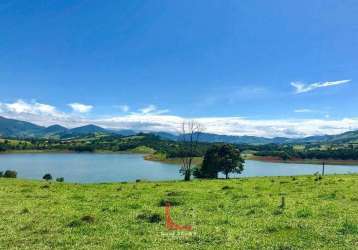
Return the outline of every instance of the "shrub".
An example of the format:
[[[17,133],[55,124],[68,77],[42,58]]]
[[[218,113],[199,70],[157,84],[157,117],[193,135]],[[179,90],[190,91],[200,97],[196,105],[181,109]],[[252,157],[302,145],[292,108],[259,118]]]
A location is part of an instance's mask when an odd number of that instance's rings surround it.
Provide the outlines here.
[[[6,170],[3,176],[3,177],[8,178],[17,178],[17,172],[15,171],[10,170]]]
[[[48,181],[52,180],[52,175],[48,173],[44,175],[43,178],[44,180]]]
[[[162,207],[167,205],[168,203],[171,206],[178,206],[182,204],[182,201],[175,199],[171,198],[169,199],[161,199],[159,202],[159,206],[163,206]]]
[[[28,208],[23,208],[25,209],[22,209],[20,213],[22,214],[26,214],[30,212]]]
[[[95,219],[94,217],[89,215],[86,215],[82,217],[81,220],[82,221],[86,223],[92,223],[96,220]]]
[[[171,192],[167,192],[167,196],[180,196],[181,192],[175,191],[169,191]]]
[[[64,182],[64,177],[60,177],[55,179],[57,180],[55,181],[60,182]]]
[[[137,219],[146,221],[150,223],[159,223],[162,219],[161,215],[156,213],[142,213],[144,214],[139,214],[137,217]]]
[[[95,218],[94,217],[89,215],[87,215],[83,216],[79,221],[78,219],[76,220],[71,221],[67,226],[72,228],[74,227],[78,227],[82,225],[83,225],[83,223],[91,224],[95,222]]]
[[[73,227],[77,227],[81,225],[81,221],[77,220],[74,220],[70,222],[67,226],[73,228]]]
[[[3,177],[3,173],[4,172],[0,171],[0,178]]]

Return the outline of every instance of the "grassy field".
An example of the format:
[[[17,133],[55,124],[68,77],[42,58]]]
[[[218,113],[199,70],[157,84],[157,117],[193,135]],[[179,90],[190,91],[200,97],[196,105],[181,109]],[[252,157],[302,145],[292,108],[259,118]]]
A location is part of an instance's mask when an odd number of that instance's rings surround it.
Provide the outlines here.
[[[187,249],[358,249],[358,175],[326,176],[320,180],[314,176],[253,178],[229,180],[197,180],[190,182],[149,182],[82,185],[61,183],[47,183],[43,181],[30,181],[0,178],[0,249]],[[164,210],[163,205],[168,201],[172,203],[172,217],[175,222],[184,225],[192,225],[193,231],[173,231],[165,229]],[[283,195],[286,201],[285,208],[279,208]]]

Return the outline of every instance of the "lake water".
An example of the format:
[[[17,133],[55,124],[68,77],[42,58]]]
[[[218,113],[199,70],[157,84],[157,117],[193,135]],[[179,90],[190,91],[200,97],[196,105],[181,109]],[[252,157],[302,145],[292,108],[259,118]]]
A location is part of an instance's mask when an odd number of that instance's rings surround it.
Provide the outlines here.
[[[143,155],[133,154],[94,154],[88,153],[74,154],[49,153],[47,154],[0,154],[0,171],[11,170],[16,170],[18,173],[18,178],[35,179],[41,179],[44,174],[49,173],[55,178],[60,177],[64,177],[66,182],[92,183],[105,182],[132,181],[137,179],[156,180],[172,180],[183,179],[179,172],[179,166],[178,165],[147,161],[143,159]],[[309,175],[321,171],[322,167],[318,165],[275,163],[252,161],[248,160],[245,164],[245,170],[240,176],[248,177],[257,176],[276,176]],[[326,174],[341,173],[358,173],[358,166],[348,166],[328,165],[326,168]]]

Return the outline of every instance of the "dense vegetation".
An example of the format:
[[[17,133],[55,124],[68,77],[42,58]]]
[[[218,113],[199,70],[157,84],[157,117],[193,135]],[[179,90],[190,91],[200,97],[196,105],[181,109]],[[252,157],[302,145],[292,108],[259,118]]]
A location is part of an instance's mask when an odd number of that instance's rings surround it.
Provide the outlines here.
[[[358,215],[357,211],[358,201],[358,175],[326,176],[320,180],[312,176],[256,178],[225,180],[195,180],[191,182],[149,182],[83,185],[41,181],[27,181],[0,178],[0,232],[0,249],[225,249],[356,249],[358,242]],[[193,231],[172,231],[165,228],[164,204],[169,201],[172,205],[171,215],[175,223],[182,225],[192,225]],[[286,198],[283,207],[281,203],[282,196]]]
[[[353,144],[314,144],[292,145],[285,145],[267,144],[269,145],[253,146],[242,146],[242,148],[253,150],[255,155],[260,156],[267,156],[276,157],[280,158],[284,160],[297,159],[323,159],[346,160],[358,160],[358,149],[357,145]]]
[[[209,148],[205,154],[202,165],[194,171],[194,175],[198,178],[218,178],[218,174],[221,172],[225,175],[227,180],[230,173],[239,173],[239,174],[243,171],[244,167],[243,166],[244,160],[241,158],[240,151],[231,144],[226,144],[222,145],[214,145],[210,148]]]
[[[179,141],[164,139],[157,135],[140,133],[132,136],[110,135],[95,133],[64,139],[38,139],[34,138],[26,139],[0,139],[0,152],[11,151],[30,151],[34,150],[47,151],[65,151],[84,152],[107,151],[115,152],[124,151],[130,151],[138,153],[147,153],[154,154],[149,159],[156,160],[168,160],[181,157],[185,154],[187,145]],[[275,157],[282,160],[309,159],[334,160],[358,160],[358,148],[357,144],[351,143],[342,144],[316,143],[310,143],[306,144],[271,144],[259,145],[239,144],[235,146],[248,158],[251,156],[266,157]],[[202,157],[212,145],[223,145],[223,143],[210,143],[200,142],[192,153],[194,157]]]
[[[20,140],[0,139],[0,151],[27,150],[40,150],[44,151],[48,150],[63,151],[89,152],[100,151],[110,151],[114,152],[135,150],[140,147],[146,147],[154,150],[159,153],[163,153],[166,157],[170,158],[181,157],[185,149],[186,145],[180,142],[160,139],[159,136],[152,134],[145,134],[141,133],[134,136],[106,135],[92,134],[76,138],[58,140],[54,139],[26,139]],[[202,156],[210,145],[207,143],[200,143],[193,153],[194,156]]]

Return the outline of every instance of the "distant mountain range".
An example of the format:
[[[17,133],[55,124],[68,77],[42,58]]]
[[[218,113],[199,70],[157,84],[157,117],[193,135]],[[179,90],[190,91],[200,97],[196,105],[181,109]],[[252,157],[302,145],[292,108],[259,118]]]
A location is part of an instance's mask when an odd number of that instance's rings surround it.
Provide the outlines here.
[[[88,125],[75,128],[71,129],[58,125],[53,125],[48,127],[44,127],[40,126],[27,122],[11,119],[0,117],[0,137],[9,138],[52,138],[56,139],[74,137],[82,136],[92,134],[121,134],[121,131],[113,131],[102,128],[98,126],[92,125]],[[130,135],[129,131],[123,131],[123,135]],[[133,130],[131,134],[136,134]]]
[[[59,125],[54,125],[47,127],[40,126],[28,122],[5,118],[0,116],[0,137],[7,138],[52,138],[57,139],[77,137],[94,134],[122,135],[127,136],[134,135],[141,131],[127,130],[110,130],[94,125],[88,125],[70,129]],[[280,137],[270,138],[251,136],[238,136],[222,135],[207,133],[202,133],[199,138],[203,142],[222,142],[240,144],[267,144],[272,143],[276,144],[295,143],[358,143],[358,131],[350,131],[345,133],[336,135],[332,135],[314,136],[296,139]],[[171,140],[179,140],[180,136],[165,132],[154,132],[152,133],[164,139]]]

